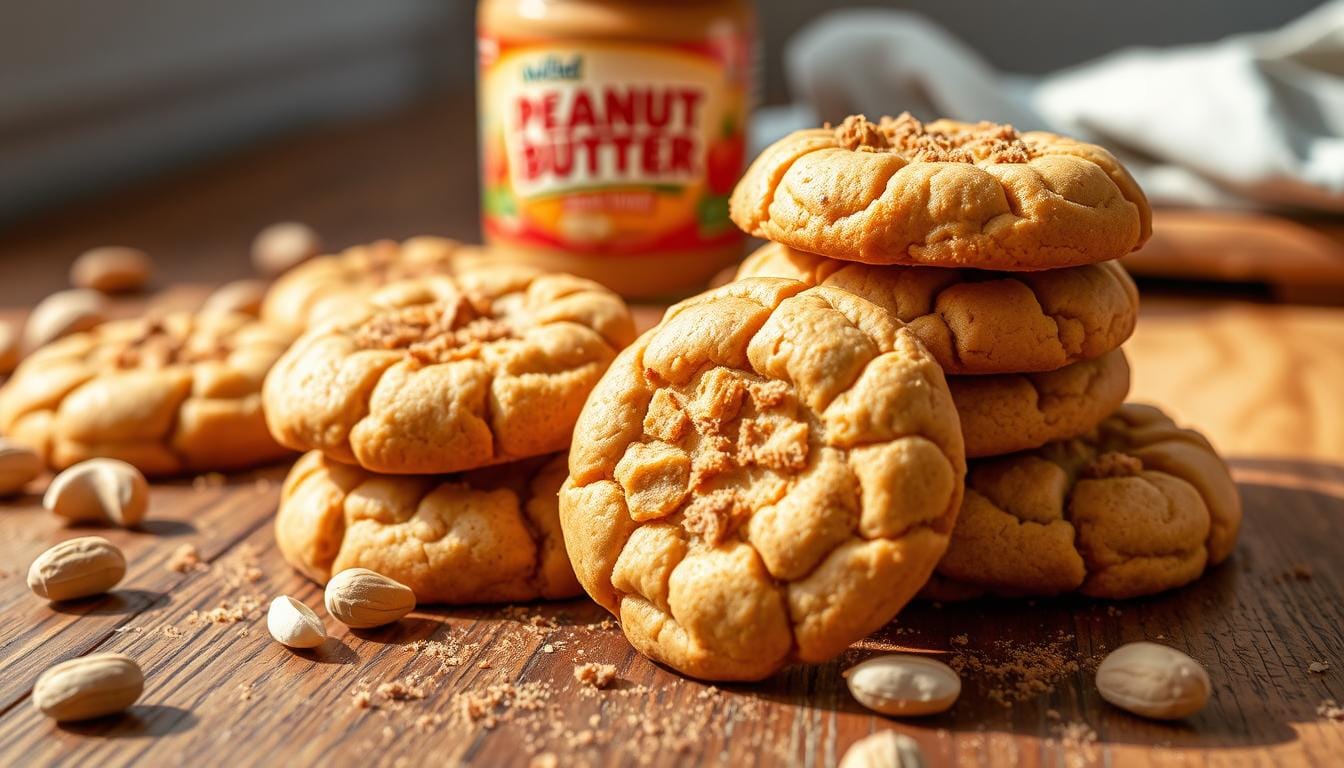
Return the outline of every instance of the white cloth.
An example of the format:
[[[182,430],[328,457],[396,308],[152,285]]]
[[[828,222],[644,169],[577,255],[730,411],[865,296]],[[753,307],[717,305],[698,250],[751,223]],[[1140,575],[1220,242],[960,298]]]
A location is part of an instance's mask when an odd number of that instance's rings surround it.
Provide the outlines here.
[[[1299,209],[1344,213],[1344,0],[1333,0],[1277,31],[1232,37],[1216,43],[1161,49],[1133,48],[1039,79],[997,72],[974,51],[922,17],[906,12],[881,10],[841,11],[820,18],[791,41],[785,54],[792,93],[803,105],[765,115],[759,130],[774,137],[815,114],[833,120],[853,112],[874,116],[908,111],[923,119],[941,116],[1012,123],[1021,129],[1047,129],[1102,144],[1123,158],[1154,202],[1209,206]]]

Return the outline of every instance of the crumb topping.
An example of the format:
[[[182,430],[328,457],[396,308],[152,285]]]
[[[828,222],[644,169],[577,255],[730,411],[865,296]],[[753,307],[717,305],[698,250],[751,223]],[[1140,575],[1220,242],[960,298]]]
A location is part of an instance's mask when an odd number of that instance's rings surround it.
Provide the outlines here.
[[[779,500],[792,477],[805,470],[809,462],[812,425],[799,415],[797,399],[788,384],[720,367],[708,369],[686,385],[661,387],[652,397],[642,425],[649,442],[632,444],[616,469],[616,480],[623,486],[632,516],[641,521],[667,517],[680,523],[687,532],[714,546],[731,537],[750,517],[753,511]]]
[[[493,315],[489,303],[460,296],[456,301],[408,307],[394,312],[381,313],[369,319],[355,331],[355,342],[361,349],[406,350],[411,358],[425,365],[442,363],[478,357],[482,346],[516,336],[512,323]]]
[[[175,365],[188,365],[200,362],[225,360],[233,349],[232,339],[212,333],[193,332],[193,328],[171,327],[161,318],[149,318],[140,333],[115,345],[111,351],[111,364],[118,369],[160,369]]]
[[[903,156],[914,162],[1003,163],[1026,163],[1035,156],[1031,148],[1012,126],[985,122],[969,125],[957,130],[932,130],[907,112],[895,118],[884,116],[876,123],[867,120],[864,115],[851,115],[833,130],[842,147],[855,151],[892,152]]]

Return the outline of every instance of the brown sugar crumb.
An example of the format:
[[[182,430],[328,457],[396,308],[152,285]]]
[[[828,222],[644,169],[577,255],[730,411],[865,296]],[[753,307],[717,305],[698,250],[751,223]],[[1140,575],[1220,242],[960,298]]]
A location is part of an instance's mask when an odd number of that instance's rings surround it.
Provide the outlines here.
[[[842,147],[852,150],[869,149],[875,149],[884,150],[890,147],[887,135],[881,131],[878,125],[867,120],[865,115],[849,115],[838,127],[834,128],[836,136]]]
[[[410,307],[396,312],[375,315],[355,331],[355,342],[361,349],[406,350],[412,359],[424,365],[436,364],[477,357],[482,345],[515,336],[513,326],[502,320],[491,316],[488,303],[461,296],[456,301]]]
[[[597,689],[607,689],[616,679],[617,671],[615,666],[611,664],[590,663],[575,665],[573,672],[575,679],[582,684]]]
[[[459,693],[454,697],[455,707],[459,714],[471,722],[476,723],[487,729],[493,729],[500,721],[511,719],[516,711],[528,712],[542,709],[551,693],[548,684],[536,682],[528,682],[515,685],[510,683],[497,684],[481,689]]]
[[[194,610],[189,614],[187,621],[190,625],[195,626],[203,624],[231,624],[247,620],[254,617],[259,611],[262,603],[262,596],[253,594],[243,596],[235,601],[228,600],[222,601],[217,607],[204,611]]]
[[[973,677],[987,687],[986,697],[1005,707],[1011,707],[1016,703],[1052,693],[1061,680],[1080,671],[1081,665],[1077,659],[1066,654],[1061,646],[1071,637],[1061,637],[1059,643],[1047,644],[1022,644],[999,640],[990,651],[967,650],[956,652],[948,663],[956,671],[964,677]]]
[[[716,477],[731,471],[738,466],[731,449],[732,443],[727,438],[715,435],[703,437],[699,448],[693,456],[689,482],[691,489],[701,491]]]
[[[721,489],[695,497],[685,509],[683,523],[686,530],[711,544],[718,544],[730,535],[750,514],[750,509],[744,504],[737,491],[730,489]]]
[[[208,566],[201,560],[197,547],[189,542],[176,548],[170,557],[166,565],[168,570],[179,573],[208,570]]]
[[[1315,674],[1321,674],[1329,670],[1331,666],[1328,662],[1320,661],[1312,661],[1308,666],[1308,672]]]
[[[849,116],[839,127],[834,129],[837,140],[842,147],[857,151],[893,151],[917,162],[948,162],[971,163],[986,161],[1001,163],[1026,163],[1034,157],[1032,149],[1011,126],[984,122],[952,130],[933,130],[906,112],[895,118],[883,116],[877,124],[869,121],[862,115]]]
[[[142,368],[149,369],[160,369],[174,365],[223,360],[231,353],[233,346],[231,339],[207,333],[191,335],[198,330],[187,326],[175,326],[170,328],[161,318],[149,318],[136,336],[127,339],[112,350],[111,364],[120,369]]]
[[[758,466],[780,471],[796,473],[802,471],[807,465],[809,428],[806,423],[798,422],[789,423],[782,426],[776,420],[756,419],[743,419],[740,425],[737,453],[737,462],[744,466]]]
[[[426,690],[422,683],[421,677],[417,675],[410,675],[403,679],[382,683],[376,688],[376,693],[379,697],[392,701],[407,701],[424,699],[426,695]]]
[[[417,640],[403,647],[408,651],[427,656],[439,662],[441,671],[445,671],[462,665],[468,656],[478,648],[478,644],[465,645],[455,639],[450,638],[446,640]]]
[[[1090,464],[1083,468],[1081,476],[1088,479],[1099,479],[1134,476],[1143,471],[1143,463],[1139,458],[1126,454],[1112,451],[1101,454]]]

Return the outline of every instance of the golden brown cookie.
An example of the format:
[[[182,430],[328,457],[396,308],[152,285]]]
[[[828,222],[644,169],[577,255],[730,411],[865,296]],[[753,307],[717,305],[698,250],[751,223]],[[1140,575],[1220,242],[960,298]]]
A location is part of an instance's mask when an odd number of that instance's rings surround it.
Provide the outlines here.
[[[1048,445],[1032,452],[973,462],[967,478],[967,490],[950,546],[924,593],[934,599],[968,598],[982,594],[1009,596],[1045,596],[1077,591],[1089,596],[1120,599],[1146,595],[1181,586],[1199,577],[1207,567],[1226,560],[1235,545],[1242,514],[1237,489],[1221,459],[1202,434],[1178,427],[1155,407],[1127,404],[1084,437]]]
[[[1139,291],[1117,261],[1037,272],[1001,273],[967,269],[867,265],[830,259],[770,242],[748,257],[737,271],[737,277],[769,276],[800,280],[811,285],[826,285],[850,291],[887,309],[910,327],[950,375],[1052,371],[1081,360],[1092,359],[1113,350],[1131,335],[1137,316]]]
[[[1038,447],[1048,442],[1070,438],[1085,433],[1120,406],[1128,393],[1130,376],[1128,364],[1122,350],[1116,349],[1096,359],[1079,362],[1058,370],[1039,373],[948,377],[948,384],[960,418],[967,457],[995,456]]]
[[[688,675],[706,679],[745,680],[764,678],[791,661],[822,662],[888,621],[924,583],[943,550],[959,503],[964,466],[960,432],[941,370],[913,334],[883,309],[848,292],[781,279],[758,278],[739,281],[682,302],[617,358],[587,402],[575,431],[560,511],[566,544],[580,582],[594,599],[620,618],[626,637],[639,651]]]
[[[289,345],[290,336],[243,314],[175,314],[111,322],[62,339],[36,351],[26,359],[0,393],[0,431],[37,449],[53,468],[63,468],[95,456],[125,460],[149,475],[165,475],[187,471],[226,470],[271,462],[289,454],[268,433],[262,411],[260,390],[266,373]]]
[[[275,366],[263,389],[268,425],[278,442],[299,450],[320,449],[330,457],[377,472],[415,474],[454,472],[564,450],[585,398],[613,358],[634,336],[632,317],[620,298],[600,285],[576,277],[505,266],[497,266],[391,284],[304,334]]]
[[[1141,246],[1151,234],[1151,212],[1145,196],[1123,166],[1103,148],[1045,132],[1019,133],[1009,126],[941,120],[925,125],[906,114],[874,123],[852,115],[840,127],[796,131],[765,150],[753,163],[731,197],[731,217],[738,226],[752,235],[833,258],[870,263],[966,267],[999,270],[1039,270],[1094,263],[1117,258]]]
[[[301,457],[285,480],[275,523],[276,540],[282,555],[295,568],[321,585],[346,568],[367,568],[411,587],[418,602],[464,604],[563,598],[581,594],[563,544],[557,514],[557,494],[566,475],[564,455],[540,457],[454,475],[408,476],[383,475],[331,460],[314,450]]]
[[[262,319],[296,335],[331,315],[341,312],[353,302],[362,300],[388,283],[438,274],[451,274],[461,269],[479,266],[488,258],[483,247],[465,245],[449,239],[430,236],[419,236],[400,242],[385,240],[353,246],[338,254],[317,257],[307,261],[278,278],[267,293],[262,306]]]

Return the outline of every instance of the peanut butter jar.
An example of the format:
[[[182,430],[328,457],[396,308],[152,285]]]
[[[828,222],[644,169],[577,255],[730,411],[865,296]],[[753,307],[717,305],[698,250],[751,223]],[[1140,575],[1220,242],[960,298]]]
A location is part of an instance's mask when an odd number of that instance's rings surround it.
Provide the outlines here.
[[[728,219],[728,198],[744,167],[754,59],[754,9],[751,1],[639,0],[480,0],[478,7],[479,107],[484,236],[501,258],[592,278],[629,297],[666,297],[701,289],[712,275],[740,256],[744,237]]]

